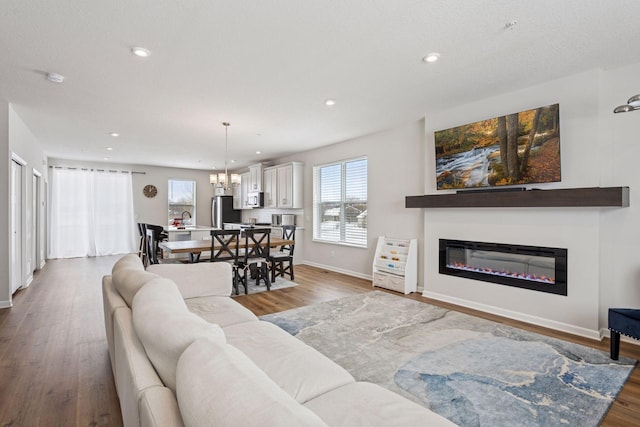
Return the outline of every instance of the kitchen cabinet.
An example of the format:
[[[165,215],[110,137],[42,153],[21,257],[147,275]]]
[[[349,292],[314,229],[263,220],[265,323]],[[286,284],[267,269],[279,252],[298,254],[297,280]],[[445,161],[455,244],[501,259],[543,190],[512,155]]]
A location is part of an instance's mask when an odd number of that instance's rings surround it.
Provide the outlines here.
[[[249,166],[249,192],[259,192],[263,191],[262,188],[263,166],[261,163]]]
[[[417,239],[400,239],[380,236],[377,245],[373,265],[373,286],[388,289],[406,294],[417,291]]]
[[[239,210],[243,209],[243,202],[242,185],[240,184],[234,184],[232,187],[233,204],[233,208],[237,210]]]
[[[303,176],[304,164],[299,162],[293,162],[277,166],[277,207],[282,208],[303,208]]]
[[[241,209],[252,209],[248,204],[248,194],[250,191],[251,180],[250,171],[245,173],[241,174],[241,182],[240,186],[241,200]]]
[[[277,168],[275,167],[264,168],[263,177],[264,205],[265,208],[273,208],[277,207],[277,187],[278,183],[277,176]]]

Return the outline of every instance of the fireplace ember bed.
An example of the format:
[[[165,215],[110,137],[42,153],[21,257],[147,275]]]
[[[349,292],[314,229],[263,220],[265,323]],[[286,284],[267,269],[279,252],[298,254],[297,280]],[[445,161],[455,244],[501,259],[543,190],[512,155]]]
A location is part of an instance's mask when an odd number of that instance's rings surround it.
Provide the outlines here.
[[[507,244],[439,239],[439,273],[516,287],[567,296],[567,249],[529,246]]]

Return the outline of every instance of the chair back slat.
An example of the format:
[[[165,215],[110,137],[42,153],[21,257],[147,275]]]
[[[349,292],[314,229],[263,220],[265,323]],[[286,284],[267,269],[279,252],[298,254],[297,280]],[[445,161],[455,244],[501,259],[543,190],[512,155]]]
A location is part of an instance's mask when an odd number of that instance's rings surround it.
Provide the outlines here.
[[[283,235],[282,238],[286,240],[291,240],[295,241],[295,235],[296,225],[283,225],[282,230]],[[281,246],[280,249],[281,252],[288,252],[289,256],[293,256],[295,246],[295,242],[294,244],[290,244]]]
[[[156,235],[155,231],[151,228],[146,228],[146,245],[147,259],[150,264],[158,264],[159,262],[157,256],[157,252]]]
[[[212,241],[210,262],[238,260],[240,237],[240,230],[212,230],[211,233]]]
[[[253,229],[246,229],[242,230],[244,237],[244,245],[245,249],[244,254],[244,262],[247,263],[250,258],[269,258],[270,242],[270,235],[271,229],[265,228],[255,228]]]

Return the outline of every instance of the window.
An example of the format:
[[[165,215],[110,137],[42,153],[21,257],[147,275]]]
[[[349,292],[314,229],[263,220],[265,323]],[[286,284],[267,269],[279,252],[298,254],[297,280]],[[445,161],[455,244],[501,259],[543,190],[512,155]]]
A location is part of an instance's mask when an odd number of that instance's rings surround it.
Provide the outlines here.
[[[196,225],[196,220],[195,214],[196,210],[195,196],[196,194],[196,182],[192,180],[169,179],[168,184],[168,224],[172,224],[175,219],[184,220],[182,223],[185,225]]]
[[[358,158],[314,167],[313,174],[314,187],[313,200],[313,234],[314,240],[335,243],[367,247],[367,158]]]

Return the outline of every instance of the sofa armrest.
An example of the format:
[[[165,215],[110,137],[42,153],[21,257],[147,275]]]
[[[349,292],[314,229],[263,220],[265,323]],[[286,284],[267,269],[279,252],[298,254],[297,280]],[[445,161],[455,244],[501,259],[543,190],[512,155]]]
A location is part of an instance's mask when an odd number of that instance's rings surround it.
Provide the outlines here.
[[[176,283],[184,299],[205,296],[230,296],[232,291],[232,272],[231,265],[225,262],[183,264],[156,264],[148,266],[147,271],[169,279]]]
[[[140,427],[182,427],[184,426],[176,399],[172,391],[165,387],[157,387],[146,388],[140,397],[139,403],[140,423]]]

